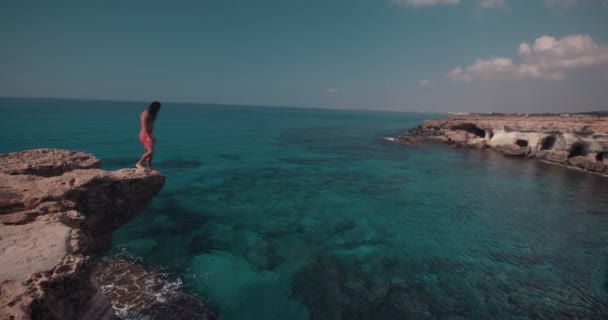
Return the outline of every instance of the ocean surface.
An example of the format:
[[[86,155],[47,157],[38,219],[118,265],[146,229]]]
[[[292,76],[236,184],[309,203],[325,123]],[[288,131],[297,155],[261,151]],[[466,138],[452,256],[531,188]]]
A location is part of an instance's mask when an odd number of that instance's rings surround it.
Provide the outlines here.
[[[489,151],[453,149],[443,145],[405,146],[384,139],[402,133],[426,119],[443,116],[432,114],[164,103],[156,123],[157,151],[153,164],[167,176],[167,183],[150,208],[115,233],[113,248],[108,256],[129,254],[152,268],[159,268],[181,283],[187,292],[204,298],[225,319],[564,319],[606,319],[608,312],[608,179],[531,160],[511,159]],[[43,147],[64,148],[91,152],[102,160],[104,169],[131,168],[143,151],[138,139],[138,117],[146,103],[23,99],[0,99],[0,153]]]

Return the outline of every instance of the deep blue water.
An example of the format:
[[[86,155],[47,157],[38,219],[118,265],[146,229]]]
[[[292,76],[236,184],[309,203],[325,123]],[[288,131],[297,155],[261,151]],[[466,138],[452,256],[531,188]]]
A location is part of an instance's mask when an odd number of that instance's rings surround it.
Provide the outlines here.
[[[156,165],[167,177],[167,183],[150,208],[114,234],[114,254],[126,252],[181,279],[189,292],[205,297],[228,319],[604,319],[608,313],[608,179],[530,160],[512,159],[487,151],[452,149],[443,145],[407,146],[387,142],[384,137],[397,135],[435,115],[409,113],[181,104],[165,103],[156,124],[157,148]],[[65,148],[90,152],[102,160],[105,170],[132,166],[143,151],[138,140],[138,115],[145,103],[10,99],[0,99],[0,153],[43,147]]]

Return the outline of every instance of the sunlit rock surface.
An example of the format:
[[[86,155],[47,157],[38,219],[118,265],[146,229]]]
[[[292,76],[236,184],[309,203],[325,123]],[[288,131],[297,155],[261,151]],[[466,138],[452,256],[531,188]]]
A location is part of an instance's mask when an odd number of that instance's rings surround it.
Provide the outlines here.
[[[409,144],[425,141],[440,141],[456,146],[463,146],[477,148],[490,148],[501,152],[508,156],[535,158],[549,162],[578,168],[597,173],[608,174],[608,118],[593,116],[472,116],[432,120],[427,120],[421,125],[410,130],[407,135],[397,138],[400,142]]]
[[[116,319],[112,307],[92,277],[95,261],[110,248],[112,232],[127,222],[148,206],[164,184],[165,178],[158,172],[148,172],[125,169],[109,172],[98,169],[101,163],[94,156],[85,153],[53,149],[38,149],[0,155],[0,319]]]

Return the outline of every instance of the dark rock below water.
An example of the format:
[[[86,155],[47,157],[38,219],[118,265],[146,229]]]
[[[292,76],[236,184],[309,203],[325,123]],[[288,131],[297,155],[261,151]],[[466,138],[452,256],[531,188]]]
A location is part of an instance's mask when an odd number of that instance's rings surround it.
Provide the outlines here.
[[[161,161],[155,161],[152,166],[157,169],[163,170],[180,169],[194,169],[198,168],[202,166],[202,162],[197,160],[193,160],[177,158],[174,158]],[[105,168],[107,167],[111,168],[120,167],[134,167],[135,163],[137,162],[138,158],[110,158],[108,159],[104,159],[101,163]]]
[[[194,169],[198,168],[202,166],[202,162],[197,160],[191,160],[175,158],[176,159],[168,159],[158,163],[154,166],[162,170],[169,169]]]
[[[104,261],[97,266],[94,274],[102,291],[112,305],[117,315],[122,319],[171,319],[175,320],[198,319],[218,319],[216,313],[202,300],[194,296],[184,293],[181,289],[181,282],[177,280],[172,280],[164,274],[147,270],[141,264],[127,258],[113,258]]]

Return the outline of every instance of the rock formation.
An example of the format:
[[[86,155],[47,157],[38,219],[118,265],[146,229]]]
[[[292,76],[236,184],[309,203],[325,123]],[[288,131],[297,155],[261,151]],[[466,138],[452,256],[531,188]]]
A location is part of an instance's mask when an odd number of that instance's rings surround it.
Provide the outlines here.
[[[469,116],[463,117],[432,120],[425,121],[421,126],[411,129],[406,136],[398,137],[398,141],[408,144],[426,141],[440,141],[456,146],[463,146],[477,148],[488,148],[497,150],[509,156],[534,158],[553,163],[580,168],[592,172],[608,174],[608,118],[585,116]]]
[[[111,233],[148,206],[164,184],[165,177],[156,171],[150,173],[128,169],[109,172],[99,169],[101,163],[93,156],[86,153],[52,149],[40,149],[0,155],[0,319],[116,319],[112,308],[93,277],[93,270],[97,259],[111,247]]]
[[[182,282],[178,279],[171,279],[164,273],[146,269],[143,265],[132,259],[125,257],[114,257],[100,262],[95,269],[95,276],[104,294],[110,301],[119,316],[124,319],[158,319],[189,320],[193,319],[204,320],[215,320],[219,318],[206,302],[197,297],[185,293],[181,290]]]

